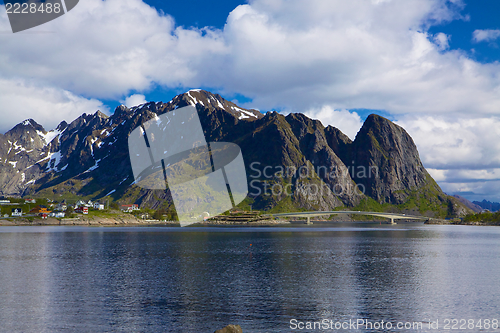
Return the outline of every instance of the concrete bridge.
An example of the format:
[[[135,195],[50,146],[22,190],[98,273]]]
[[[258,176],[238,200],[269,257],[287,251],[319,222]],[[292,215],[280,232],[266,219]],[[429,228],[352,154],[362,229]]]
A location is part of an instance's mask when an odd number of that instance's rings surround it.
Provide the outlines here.
[[[391,220],[391,224],[397,224],[393,221],[398,219],[411,220],[420,220],[427,221],[432,218],[427,217],[410,215],[393,213],[374,212],[356,211],[317,211],[313,212],[297,212],[287,213],[267,214],[264,215],[272,218],[277,217],[298,217],[307,218],[307,224],[312,224],[311,219],[312,217],[316,217],[328,215],[348,214],[355,215],[365,215],[381,217],[386,218]]]

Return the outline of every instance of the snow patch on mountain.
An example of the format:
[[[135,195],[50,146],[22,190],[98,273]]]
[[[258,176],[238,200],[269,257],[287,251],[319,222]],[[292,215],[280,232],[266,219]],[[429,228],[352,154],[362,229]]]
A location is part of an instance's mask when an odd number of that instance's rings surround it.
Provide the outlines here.
[[[38,130],[37,129],[37,134],[41,137],[45,144],[43,145],[48,145],[53,139],[59,136],[61,136],[59,135],[65,131],[56,130],[52,130],[44,134],[44,133]]]
[[[116,189],[115,189],[111,191],[104,196],[108,196],[113,193],[116,192]]]
[[[46,172],[56,171],[57,172],[59,171],[57,167],[58,167],[59,164],[62,157],[62,155],[60,151],[53,153],[49,153],[49,156],[48,156],[50,159],[47,165],[47,169]]]
[[[99,162],[102,160],[100,159],[96,161],[95,162],[94,166],[91,167],[84,172],[82,174],[90,172],[98,168],[99,166]]]

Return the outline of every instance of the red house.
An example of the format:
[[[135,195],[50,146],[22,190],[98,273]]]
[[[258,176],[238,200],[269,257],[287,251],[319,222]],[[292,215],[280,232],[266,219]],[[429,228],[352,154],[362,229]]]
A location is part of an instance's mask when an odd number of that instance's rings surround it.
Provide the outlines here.
[[[135,210],[139,210],[138,205],[136,204],[132,204],[130,205],[121,205],[120,208],[123,212],[131,212]]]
[[[88,214],[88,207],[82,206],[78,207],[74,210],[77,213],[86,214],[84,215]]]

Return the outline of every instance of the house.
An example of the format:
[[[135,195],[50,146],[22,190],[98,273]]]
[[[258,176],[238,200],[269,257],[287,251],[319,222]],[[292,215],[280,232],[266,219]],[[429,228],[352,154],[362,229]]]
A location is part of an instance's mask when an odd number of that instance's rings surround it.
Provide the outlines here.
[[[79,207],[83,206],[87,207],[91,207],[92,205],[87,202],[82,200],[78,200],[75,205],[75,207]]]
[[[65,217],[65,212],[53,212],[47,215],[50,217],[63,218]]]
[[[60,203],[56,205],[55,204],[54,210],[57,211],[66,211],[68,207],[67,206],[66,204]]]
[[[11,216],[20,216],[18,217],[22,216],[22,209],[20,208],[13,208],[11,212]]]
[[[129,205],[122,205],[120,206],[120,210],[124,212],[131,212],[135,210],[139,210],[139,208],[137,204],[133,204]]]
[[[36,199],[25,199],[25,203],[36,203]]]
[[[138,217],[142,219],[150,219],[151,217],[149,213],[142,213],[144,214],[140,214]]]
[[[105,208],[104,204],[98,203],[97,202],[93,204],[94,209],[100,210],[104,210]]]
[[[50,212],[47,207],[43,205],[39,205],[30,210],[30,213],[39,214],[48,214]]]
[[[76,210],[73,210],[77,213],[80,213],[85,215],[88,214],[88,207],[84,206],[80,206],[74,209]]]

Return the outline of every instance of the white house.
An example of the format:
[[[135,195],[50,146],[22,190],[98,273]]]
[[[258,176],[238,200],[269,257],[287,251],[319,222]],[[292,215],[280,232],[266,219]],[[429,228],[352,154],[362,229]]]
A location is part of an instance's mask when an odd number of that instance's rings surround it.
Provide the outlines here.
[[[88,207],[92,207],[92,202],[90,200],[87,202],[82,200],[78,200],[75,205],[75,206],[82,207],[80,206]]]
[[[127,212],[129,213],[135,210],[139,210],[139,208],[137,204],[132,204],[128,205],[121,205],[120,208],[123,212]]]
[[[63,218],[65,217],[65,212],[50,212],[48,216],[50,217]]]
[[[105,208],[104,204],[99,203],[95,202],[93,205],[94,209],[100,210],[104,210]]]
[[[67,209],[67,205],[62,203],[57,204],[54,208],[54,210],[59,211],[66,211]]]
[[[18,217],[22,216],[22,209],[20,208],[13,208],[11,212],[11,216],[18,216]]]

